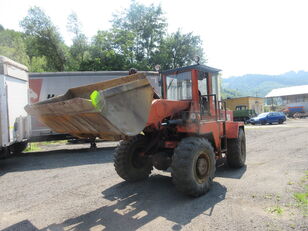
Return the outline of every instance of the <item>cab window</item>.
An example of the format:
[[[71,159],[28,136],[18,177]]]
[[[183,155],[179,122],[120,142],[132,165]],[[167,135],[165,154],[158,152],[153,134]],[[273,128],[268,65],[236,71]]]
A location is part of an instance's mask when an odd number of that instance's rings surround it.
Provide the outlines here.
[[[192,85],[191,72],[184,72],[176,74],[167,76],[166,77],[166,87],[167,97],[165,98],[172,100],[191,100],[192,98]]]

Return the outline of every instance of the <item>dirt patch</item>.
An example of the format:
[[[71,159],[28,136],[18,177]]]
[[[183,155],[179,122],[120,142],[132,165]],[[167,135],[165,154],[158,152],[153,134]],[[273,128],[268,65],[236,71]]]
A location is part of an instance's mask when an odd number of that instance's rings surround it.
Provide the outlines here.
[[[307,146],[308,142],[308,120],[292,120],[283,125],[251,126],[246,128],[247,144],[247,165],[243,168],[236,170],[231,169],[224,165],[218,168],[212,189],[208,194],[196,199],[189,198],[176,191],[171,180],[170,173],[155,171],[148,181],[131,184],[127,183],[117,176],[113,167],[113,155],[115,143],[105,149],[105,143],[99,144],[99,148],[94,151],[90,150],[88,144],[50,146],[41,151],[21,155],[0,162],[0,183],[1,187],[0,196],[0,229],[9,230],[120,230],[240,230],[308,230],[308,222],[301,209],[297,207],[293,196],[297,189],[297,184],[305,174],[308,164]]]

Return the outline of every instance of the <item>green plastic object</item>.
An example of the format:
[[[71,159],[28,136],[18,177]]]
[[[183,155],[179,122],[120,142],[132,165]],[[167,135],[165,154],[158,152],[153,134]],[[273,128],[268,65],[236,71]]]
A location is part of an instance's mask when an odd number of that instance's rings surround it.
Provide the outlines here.
[[[100,108],[101,106],[100,101],[101,103],[101,97],[99,91],[96,90],[92,92],[90,96],[91,101],[93,106],[98,110],[102,109]]]

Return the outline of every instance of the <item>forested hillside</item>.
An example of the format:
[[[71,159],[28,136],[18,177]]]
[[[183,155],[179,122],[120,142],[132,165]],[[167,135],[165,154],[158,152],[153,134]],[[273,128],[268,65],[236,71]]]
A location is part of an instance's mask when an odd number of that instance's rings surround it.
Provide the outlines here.
[[[308,72],[302,71],[296,72],[292,71],[287,73],[279,75],[264,75],[250,74],[242,76],[233,77],[227,78],[222,79],[222,88],[236,92],[242,96],[256,96],[263,97],[273,89],[278,88],[301,85],[308,85]]]

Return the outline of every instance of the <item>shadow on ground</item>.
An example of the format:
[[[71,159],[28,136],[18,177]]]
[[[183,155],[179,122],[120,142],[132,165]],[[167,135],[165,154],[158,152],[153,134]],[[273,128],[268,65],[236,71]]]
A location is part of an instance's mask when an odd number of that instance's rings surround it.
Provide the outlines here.
[[[60,231],[65,230],[86,231],[93,230],[99,227],[103,227],[107,230],[135,230],[142,227],[158,218],[162,218],[173,222],[172,230],[181,230],[183,226],[191,222],[191,220],[202,214],[205,220],[212,215],[215,205],[224,200],[227,191],[225,187],[214,181],[211,191],[204,196],[197,198],[188,197],[177,192],[171,181],[171,177],[159,175],[154,175],[144,182],[132,183],[122,182],[111,187],[102,192],[102,196],[112,205],[102,207],[77,217],[69,219],[60,224],[53,224],[40,230],[47,231]],[[8,231],[16,230],[25,231],[25,229],[18,223],[3,230]],[[27,224],[26,228],[30,227],[30,230],[39,230],[32,225],[30,221],[21,221]],[[161,228],[157,227],[158,231]]]
[[[0,176],[4,175],[9,172],[18,172],[36,170],[52,169],[57,168],[61,168],[73,166],[88,165],[93,164],[108,163],[113,161],[113,154],[114,148],[98,148],[94,151],[88,148],[82,149],[76,149],[70,150],[66,149],[62,150],[38,152],[26,153],[10,157],[6,159],[0,160]]]
[[[215,177],[229,178],[236,179],[240,179],[245,173],[247,169],[247,165],[244,166],[240,168],[234,169],[235,168],[230,168],[226,162],[226,159],[223,159],[219,160],[217,165],[220,166],[216,168]]]

